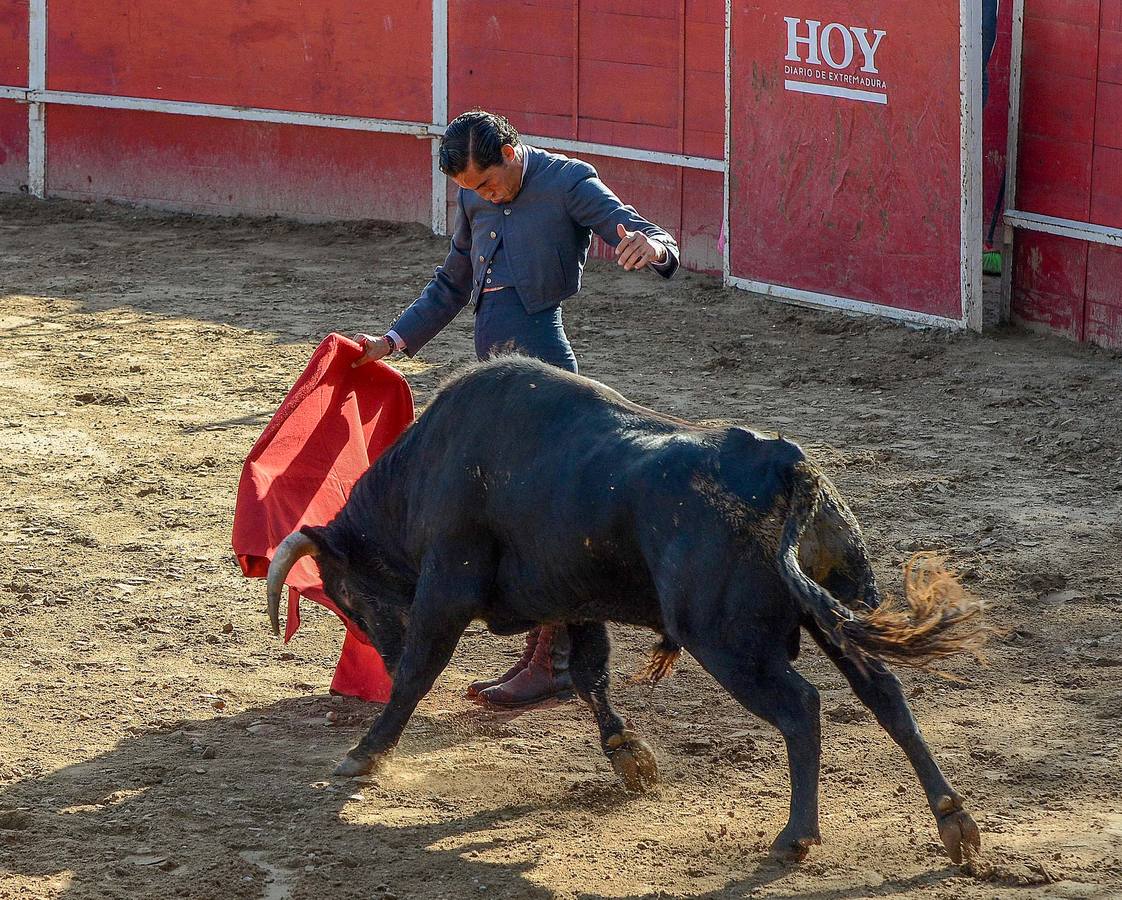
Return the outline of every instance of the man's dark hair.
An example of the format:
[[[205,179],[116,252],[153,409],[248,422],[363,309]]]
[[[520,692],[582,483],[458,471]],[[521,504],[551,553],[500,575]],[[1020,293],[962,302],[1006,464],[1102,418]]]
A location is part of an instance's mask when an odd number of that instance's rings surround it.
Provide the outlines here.
[[[463,173],[472,161],[480,172],[503,162],[501,150],[503,145],[518,146],[521,139],[517,131],[505,117],[478,109],[474,109],[460,115],[449,124],[441,140],[439,150],[439,168],[446,176],[455,177]]]

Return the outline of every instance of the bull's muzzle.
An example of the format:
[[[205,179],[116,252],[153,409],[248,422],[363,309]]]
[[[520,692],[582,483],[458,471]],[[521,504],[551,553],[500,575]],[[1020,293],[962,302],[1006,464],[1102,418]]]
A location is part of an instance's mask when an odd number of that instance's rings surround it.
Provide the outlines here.
[[[281,590],[289,573],[296,562],[305,556],[318,554],[313,540],[297,530],[286,537],[278,547],[271,561],[267,576],[267,594],[269,618],[274,634],[279,636],[280,632],[279,610]]]

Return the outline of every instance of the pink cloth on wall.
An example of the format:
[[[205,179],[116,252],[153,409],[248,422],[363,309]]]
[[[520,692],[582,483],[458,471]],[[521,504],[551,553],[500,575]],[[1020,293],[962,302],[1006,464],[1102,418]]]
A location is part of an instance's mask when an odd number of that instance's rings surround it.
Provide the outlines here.
[[[360,346],[339,334],[331,334],[316,348],[307,366],[252,449],[243,468],[236,501],[232,545],[246,577],[265,577],[275,549],[287,535],[304,525],[326,525],[343,506],[357,479],[414,420],[413,398],[405,379],[391,367],[378,361],[353,369],[350,364],[362,354]],[[393,683],[380,657],[362,632],[345,618],[325,594],[314,559],[306,556],[295,565],[286,580],[289,588],[286,643],[300,626],[299,599],[302,595],[333,610],[343,620],[347,633],[330,688],[333,692],[378,702],[387,701]]]

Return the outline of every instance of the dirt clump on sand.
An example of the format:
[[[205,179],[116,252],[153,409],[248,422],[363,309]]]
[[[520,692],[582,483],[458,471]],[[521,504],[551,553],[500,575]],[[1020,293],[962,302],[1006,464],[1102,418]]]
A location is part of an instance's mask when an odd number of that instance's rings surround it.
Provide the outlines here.
[[[408,727],[395,760],[379,777],[359,782],[331,779],[330,770],[370,721],[377,708],[326,693],[343,632],[330,613],[307,605],[301,634],[286,648],[268,633],[263,583],[242,579],[228,547],[240,463],[320,339],[330,331],[382,330],[415,296],[448,246],[419,227],[211,219],[8,197],[0,200],[0,822],[0,898],[647,897],[1122,897],[1122,560],[1122,367],[1119,356],[1009,329],[989,336],[928,332],[779,305],[689,273],[670,282],[593,262],[582,295],[566,303],[566,321],[583,372],[658,410],[694,419],[744,422],[800,440],[849,501],[864,528],[883,589],[899,593],[902,564],[919,550],[942,553],[1005,633],[989,642],[987,668],[966,657],[943,664],[956,679],[899,671],[932,749],[982,828],[984,856],[964,869],[949,865],[921,791],[903,756],[809,641],[797,666],[823,693],[822,843],[800,867],[769,862],[765,848],[787,818],[788,774],[780,735],[739,708],[687,654],[659,685],[633,683],[654,642],[649,633],[614,627],[617,705],[655,749],[665,782],[648,795],[627,794],[599,749],[589,713],[575,702],[509,719],[484,716],[463,697],[469,680],[508,668],[521,642],[470,628],[448,669]],[[423,406],[438,383],[472,354],[467,313],[413,360],[394,359]]]

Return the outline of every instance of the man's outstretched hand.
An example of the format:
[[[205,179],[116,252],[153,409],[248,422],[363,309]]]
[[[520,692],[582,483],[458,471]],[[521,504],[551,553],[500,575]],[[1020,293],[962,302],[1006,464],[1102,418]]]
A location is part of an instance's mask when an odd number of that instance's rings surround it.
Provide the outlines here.
[[[642,232],[628,232],[622,224],[618,224],[616,229],[621,240],[615,249],[618,264],[627,270],[641,269],[652,263],[662,263],[666,261],[668,252],[661,243],[650,238]]]

